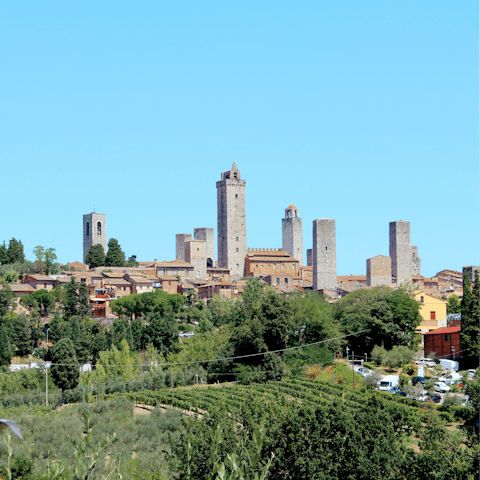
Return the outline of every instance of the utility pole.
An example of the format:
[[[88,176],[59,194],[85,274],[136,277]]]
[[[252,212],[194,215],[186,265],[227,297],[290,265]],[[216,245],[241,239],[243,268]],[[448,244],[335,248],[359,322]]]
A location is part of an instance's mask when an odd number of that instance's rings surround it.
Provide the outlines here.
[[[45,383],[45,405],[48,406],[48,367],[47,362],[44,362],[46,378]]]
[[[355,383],[355,378],[354,361],[354,353],[352,350],[352,365],[353,379],[353,383],[352,385],[354,389]]]
[[[349,358],[348,353],[349,355],[349,350],[350,350],[348,346],[346,347],[347,359],[347,365],[348,367]]]

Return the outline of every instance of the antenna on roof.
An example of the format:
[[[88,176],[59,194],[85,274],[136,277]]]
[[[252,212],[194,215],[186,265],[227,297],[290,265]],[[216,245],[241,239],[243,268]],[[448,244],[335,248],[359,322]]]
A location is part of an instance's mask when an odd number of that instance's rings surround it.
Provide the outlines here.
[[[95,214],[95,203],[94,205],[94,209],[93,210]]]

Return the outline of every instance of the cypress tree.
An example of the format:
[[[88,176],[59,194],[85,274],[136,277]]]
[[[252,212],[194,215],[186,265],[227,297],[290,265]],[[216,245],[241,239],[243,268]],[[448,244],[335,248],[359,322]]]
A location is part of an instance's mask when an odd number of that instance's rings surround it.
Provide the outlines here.
[[[85,259],[85,263],[88,264],[89,268],[94,268],[106,265],[105,260],[105,253],[102,244],[97,244],[91,246]]]
[[[90,294],[88,288],[84,282],[81,282],[78,288],[78,304],[77,309],[78,315],[83,316],[89,316],[91,313],[90,298]]]
[[[469,278],[466,270],[464,270],[464,280],[462,306],[462,316],[460,337],[463,356],[468,365],[477,366],[479,362],[480,348],[479,334],[480,332],[480,280],[478,271],[475,272],[475,281],[473,289],[473,296],[471,291]]]
[[[73,316],[77,314],[78,296],[77,289],[77,285],[74,277],[71,277],[70,282],[66,285],[65,290],[66,293],[65,298],[64,307],[66,316],[69,317]]]
[[[11,347],[8,338],[7,334],[3,325],[1,325],[0,328],[0,366],[8,366],[13,356]]]
[[[22,242],[13,238],[9,242],[7,253],[7,263],[11,264],[12,263],[21,262],[25,261],[24,248]]]
[[[55,346],[52,350],[52,363],[51,372],[52,378],[56,386],[62,390],[62,403],[64,403],[64,394],[65,390],[75,388],[78,384],[80,374],[78,362],[75,352],[74,345],[70,338],[62,338]]]
[[[121,267],[125,266],[125,255],[121,248],[116,239],[111,238],[108,243],[108,251],[106,255],[105,262],[105,266]]]

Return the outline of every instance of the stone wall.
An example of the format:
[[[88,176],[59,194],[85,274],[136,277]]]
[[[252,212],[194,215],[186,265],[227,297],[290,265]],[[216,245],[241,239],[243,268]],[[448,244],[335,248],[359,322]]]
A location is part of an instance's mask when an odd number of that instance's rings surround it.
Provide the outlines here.
[[[294,258],[298,260],[300,265],[303,265],[303,231],[302,220],[299,216],[299,212],[294,206],[290,206],[285,211],[285,218],[282,219],[282,248]]]
[[[194,228],[194,239],[206,241],[206,250],[207,266],[211,266],[211,267],[215,266],[215,247],[214,228]],[[207,264],[210,263],[210,265]]]
[[[313,249],[307,249],[307,266],[313,267]]]
[[[217,193],[217,216],[218,226],[217,230],[218,240],[218,267],[223,268],[229,268],[232,275],[244,276],[245,262],[245,257],[247,252],[246,223],[245,193],[246,181],[241,179],[240,173],[234,162],[232,170],[222,173],[222,180],[216,183]]]
[[[367,277],[366,282],[368,286],[376,287],[377,286],[392,286],[391,275],[391,258],[383,255],[379,255],[374,257],[367,259],[366,263],[367,265]]]
[[[83,263],[85,263],[85,259],[91,246],[93,245],[102,244],[105,254],[107,253],[106,230],[106,215],[93,212],[89,214],[83,215]]]
[[[326,289],[335,289],[337,284],[336,263],[336,242],[335,219],[318,219],[313,221],[313,290]]]
[[[176,258],[185,261],[185,242],[192,239],[192,235],[190,234],[176,234]]]
[[[412,253],[410,237],[410,222],[401,220],[399,221],[390,222],[389,227],[389,237],[390,243],[389,247],[392,266],[391,275],[397,278],[397,286],[412,281]]]

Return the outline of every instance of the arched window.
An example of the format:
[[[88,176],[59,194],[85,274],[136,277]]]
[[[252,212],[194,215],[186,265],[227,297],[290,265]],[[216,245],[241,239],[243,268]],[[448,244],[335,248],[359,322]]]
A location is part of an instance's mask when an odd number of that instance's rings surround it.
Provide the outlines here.
[[[101,222],[98,222],[97,225],[97,235],[102,235],[102,227]]]
[[[86,236],[89,236],[90,234],[90,226],[88,221],[86,224]]]

